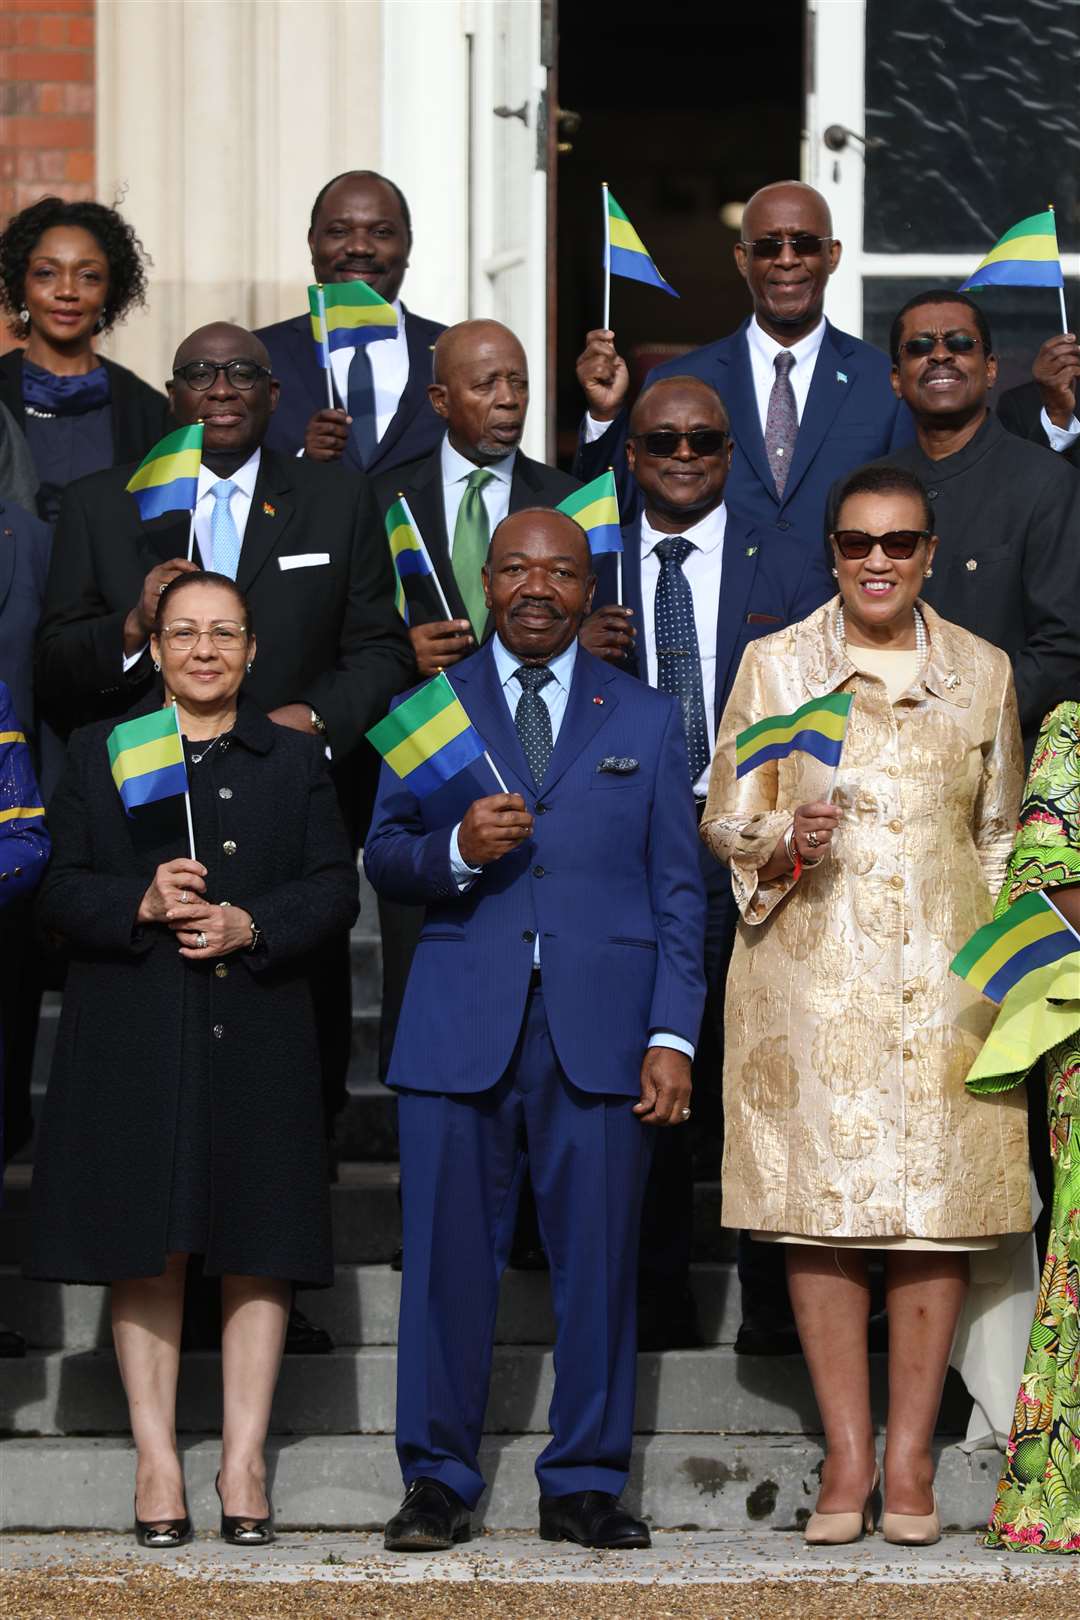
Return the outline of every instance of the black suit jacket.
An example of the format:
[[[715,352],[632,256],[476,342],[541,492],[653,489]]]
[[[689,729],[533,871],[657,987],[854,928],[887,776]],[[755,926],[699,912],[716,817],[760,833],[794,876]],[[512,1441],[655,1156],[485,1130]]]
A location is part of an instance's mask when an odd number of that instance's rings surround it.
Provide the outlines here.
[[[1049,441],[1041,422],[1042,400],[1039,385],[1033,380],[1002,393],[998,406],[998,416],[1003,426],[1012,434],[1050,449]],[[1080,470],[1080,438],[1066,452],[1057,452],[1067,462]]]
[[[400,493],[404,494],[427,548],[454,618],[469,618],[453,572],[443,496],[441,456],[442,432],[438,446],[425,457],[374,478],[375,496],[384,515]],[[510,490],[509,513],[533,506],[553,508],[580,486],[579,481],[567,473],[534,460],[517,451]],[[407,590],[411,623],[418,624],[442,620],[446,616],[430,581],[410,578]]]
[[[281,384],[280,399],[265,440],[267,447],[294,455],[303,447],[305,429],[312,415],[327,407],[325,373],[319,365],[308,314],[260,329],[255,333],[269,351],[272,370]],[[446,328],[441,324],[413,314],[402,305],[410,363],[408,379],[396,413],[378,445],[368,473],[373,476],[421,456],[441,440],[444,429],[426,394],[432,379],[432,351],[437,338]],[[355,470],[364,471],[349,445],[342,460]]]
[[[387,541],[366,480],[341,468],[311,463],[264,449],[242,546],[237,581],[249,600],[259,650],[244,689],[267,711],[292,701],[310,704],[324,718],[336,770],[416,675],[410,645],[394,606],[394,582]],[[109,469],[73,483],[65,493],[55,533],[37,649],[37,690],[45,714],[65,736],[78,724],[122,715],[147,691],[153,674],[148,651],[125,677],[123,670],[123,627],[126,614],[137,603],[145,576],[156,563],[187,554],[188,512],[167,514],[144,524],[125,486],[131,467]],[[327,557],[328,561],[283,568],[281,563],[302,555]]]
[[[126,368],[102,356],[101,361],[109,375],[114,465],[141,461],[155,443],[176,425],[171,416],[167,397]],[[22,392],[23,353],[17,349],[0,357],[0,400],[12,414],[20,429],[24,429],[26,420]]]

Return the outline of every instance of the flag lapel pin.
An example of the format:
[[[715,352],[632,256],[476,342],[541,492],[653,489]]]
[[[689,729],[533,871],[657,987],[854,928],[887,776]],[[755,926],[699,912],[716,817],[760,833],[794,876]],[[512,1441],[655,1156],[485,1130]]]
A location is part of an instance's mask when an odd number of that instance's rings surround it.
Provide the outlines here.
[[[753,557],[757,552],[759,548],[755,545],[746,548],[746,553],[747,557]]]
[[[604,699],[601,695],[597,695],[593,697],[593,701],[594,705],[602,706],[604,703]]]
[[[840,383],[847,384],[848,380],[847,374],[837,369],[836,376],[836,380]]]
[[[276,509],[274,505],[268,501],[263,501],[262,506],[262,510],[264,514],[271,518],[276,516]]]

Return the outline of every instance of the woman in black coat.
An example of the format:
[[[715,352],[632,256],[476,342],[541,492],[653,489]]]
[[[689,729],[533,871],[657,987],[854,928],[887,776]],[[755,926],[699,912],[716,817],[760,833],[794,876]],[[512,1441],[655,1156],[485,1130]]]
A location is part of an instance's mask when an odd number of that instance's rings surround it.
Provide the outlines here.
[[[131,306],[145,303],[145,253],[133,229],[116,210],[95,202],[45,197],[12,217],[0,235],[0,300],[10,314],[12,335],[26,346],[0,357],[0,400],[26,436],[39,482],[36,499],[38,516],[55,523],[64,487],[73,480],[108,467],[140,461],[169,428],[167,398],[124,367],[95,353],[94,338],[109,331]]]
[[[333,1278],[316,1033],[309,988],[311,952],[354,922],[358,909],[358,877],[319,740],[274,724],[238,691],[256,651],[247,602],[230,579],[203,573],[177,576],[161,596],[151,648],[184,737],[195,855],[191,860],[182,795],[126,812],[110,770],[108,722],[77,731],[49,811],[54,857],[39,898],[39,919],[70,951],[70,968],[35,1168],[30,1275],[72,1282],[112,1284],[113,1331],[137,1449],[135,1531],[143,1546],[175,1546],[191,1534],[175,1440],[175,1400],[187,1255],[202,1254],[205,1274],[222,1277],[224,1421],[220,1487],[223,1536],[253,1546],[273,1539],[263,1451],[293,1283],[328,1286]],[[163,706],[160,691],[132,714],[150,715]]]

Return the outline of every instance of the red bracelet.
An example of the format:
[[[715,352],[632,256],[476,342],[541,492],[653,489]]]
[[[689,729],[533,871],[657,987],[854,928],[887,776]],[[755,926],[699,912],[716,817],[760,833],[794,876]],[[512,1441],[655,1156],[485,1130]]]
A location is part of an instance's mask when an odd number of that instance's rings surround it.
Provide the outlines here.
[[[792,878],[793,882],[797,882],[803,873],[803,861],[798,849],[793,822],[785,837],[785,849],[793,864]]]

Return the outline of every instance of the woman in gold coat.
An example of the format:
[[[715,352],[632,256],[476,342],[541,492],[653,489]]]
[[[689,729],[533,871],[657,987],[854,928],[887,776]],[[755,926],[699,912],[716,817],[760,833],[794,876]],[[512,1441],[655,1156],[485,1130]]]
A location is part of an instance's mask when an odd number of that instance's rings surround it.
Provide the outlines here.
[[[805,1531],[809,1542],[848,1542],[874,1526],[878,1481],[870,1406],[867,1250],[884,1252],[890,1340],[884,1531],[888,1540],[925,1543],[939,1536],[931,1445],[952,1340],[967,1286],[968,1252],[1030,1227],[1026,1117],[1022,1095],[975,1098],[963,1083],[993,1020],[993,1007],[948,969],[953,955],[990,916],[1011,846],[1024,773],[1013,679],[1007,655],[938,616],[917,598],[937,545],[927,493],[912,473],[874,466],[853,474],[844,485],[831,542],[840,595],[805,621],[748,646],[720,726],[701,836],[730,871],[741,918],[727,982],[723,1222],[785,1244],[792,1305],[825,1430],[826,1456],[817,1508]],[[837,774],[802,750],[736,776],[736,736],[760,720],[793,712],[813,699],[844,691],[854,696]]]

